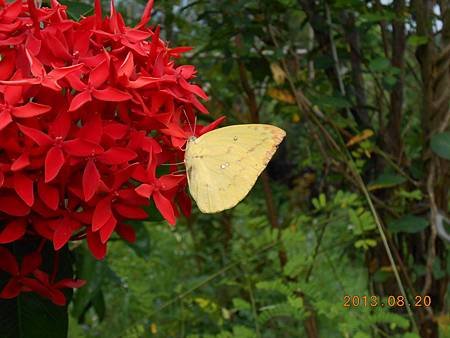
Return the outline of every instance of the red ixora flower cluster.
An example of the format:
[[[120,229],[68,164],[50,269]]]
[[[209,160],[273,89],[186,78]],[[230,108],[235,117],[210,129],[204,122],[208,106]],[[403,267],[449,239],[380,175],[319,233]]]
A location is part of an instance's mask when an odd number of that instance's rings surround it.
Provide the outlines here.
[[[183,158],[183,148],[196,112],[207,113],[206,108],[198,101],[208,97],[200,87],[189,82],[195,77],[195,68],[190,65],[177,66],[174,60],[191,47],[170,48],[159,37],[159,28],[148,28],[153,1],[148,2],[140,22],[133,28],[126,25],[112,3],[109,17],[103,17],[99,0],[95,1],[95,13],[76,22],[68,18],[66,7],[53,0],[50,8],[37,8],[33,0],[8,3],[0,0],[0,252],[0,270],[11,275],[11,279],[0,293],[0,298],[11,298],[23,291],[33,291],[50,298],[59,305],[66,302],[60,288],[81,286],[77,280],[53,281],[50,275],[40,269],[40,249],[22,258],[20,264],[7,248],[9,244],[30,237],[52,242],[55,252],[65,246],[69,240],[87,239],[88,248],[97,259],[105,257],[108,240],[114,232],[127,241],[135,241],[134,229],[125,221],[147,219],[145,208],[153,200],[157,209],[170,224],[175,224],[180,211],[189,216],[191,205],[186,190],[186,174],[175,173],[176,166],[169,166],[164,175],[157,175],[156,171],[160,164],[181,162]],[[201,134],[216,127],[220,119],[206,127],[198,126],[194,133]]]

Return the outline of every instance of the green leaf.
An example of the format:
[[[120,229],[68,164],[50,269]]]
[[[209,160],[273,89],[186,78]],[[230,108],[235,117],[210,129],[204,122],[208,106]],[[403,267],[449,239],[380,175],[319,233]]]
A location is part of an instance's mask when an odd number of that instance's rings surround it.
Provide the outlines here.
[[[313,105],[314,104],[325,109],[329,108],[334,109],[339,109],[349,107],[351,106],[351,104],[345,97],[339,96],[331,96],[321,95],[320,97],[312,98]]]
[[[251,308],[250,304],[246,301],[240,298],[233,298],[233,308],[234,308],[238,310],[250,310]]]
[[[368,189],[371,191],[381,189],[393,187],[401,184],[405,182],[406,180],[407,179],[402,176],[390,173],[385,173],[381,175],[375,180],[368,185]]]
[[[426,44],[428,42],[428,38],[425,36],[416,35],[412,35],[408,38],[407,43],[410,45],[414,47],[415,47]]]
[[[13,299],[4,299],[0,300],[0,338],[38,338],[42,337],[57,338],[67,338],[68,322],[67,306],[60,306],[56,305],[46,298],[40,296],[33,292],[22,293],[17,297]],[[56,276],[54,276],[55,282],[67,278],[73,278],[72,262],[73,262],[67,246],[64,246],[58,253],[58,263]],[[8,249],[20,260],[25,256],[36,250],[40,244],[39,240],[35,241],[28,239],[25,241],[19,241],[8,245]],[[55,254],[52,243],[48,242],[41,250],[42,260],[41,270],[52,273],[55,262]],[[0,290],[10,279],[10,275],[0,271]],[[72,289],[63,289],[67,304],[71,300]]]
[[[69,17],[75,20],[79,20],[82,16],[86,16],[92,13],[93,11],[93,6],[91,5],[79,2],[62,0],[60,2],[68,7],[67,10]]]
[[[398,79],[396,77],[389,75],[385,75],[382,80],[383,87],[387,90],[389,90],[393,89],[393,88],[397,82]]]
[[[355,248],[362,248],[366,250],[370,248],[371,247],[375,247],[377,243],[376,240],[370,239],[363,239],[355,242]]]
[[[5,338],[67,338],[68,322],[67,307],[54,305],[51,301],[33,293],[23,293],[14,299],[0,300],[0,337]]]
[[[405,333],[402,337],[403,338],[421,338],[415,333],[407,332],[409,333]]]
[[[140,222],[134,221],[136,222],[130,222],[135,230],[136,234],[136,240],[134,243],[130,243],[126,242],[127,245],[140,257],[147,259],[149,258],[151,246],[150,235],[146,226],[146,222]]]
[[[445,132],[437,134],[436,134],[431,137],[431,148],[436,154],[445,159],[450,160],[450,132]]]
[[[367,334],[363,332],[360,331],[358,332],[354,335],[354,338],[369,338],[371,337]]]
[[[83,247],[79,247],[77,251],[77,269],[79,278],[86,280],[87,282],[85,286],[77,290],[73,298],[73,305],[72,313],[74,317],[79,318],[81,317],[91,301],[97,296],[97,293],[101,292],[100,288],[101,286],[107,271],[107,266],[105,262],[94,259],[88,250]]]
[[[395,18],[395,17],[394,13],[385,11],[382,12],[380,11],[378,12],[372,12],[361,14],[359,17],[359,21],[369,23],[377,22],[382,21],[384,20],[389,21]]]
[[[103,290],[99,290],[95,296],[92,300],[92,303],[95,311],[99,319],[99,321],[103,321],[103,320],[105,317],[106,310],[106,306],[103,292],[101,291]]]
[[[438,258],[440,257],[436,257],[433,263],[432,269],[434,278],[438,280],[439,279],[443,278],[446,274],[445,270],[441,268],[441,260]]]
[[[372,71],[379,72],[388,70],[391,66],[389,59],[382,57],[378,58],[377,58],[370,61],[369,66],[369,67]]]
[[[423,230],[428,226],[428,222],[425,218],[419,217],[409,214],[388,224],[388,228],[393,232],[397,232],[414,233],[419,232]]]
[[[278,0],[281,4],[287,7],[291,7],[295,5],[296,1],[294,0]]]

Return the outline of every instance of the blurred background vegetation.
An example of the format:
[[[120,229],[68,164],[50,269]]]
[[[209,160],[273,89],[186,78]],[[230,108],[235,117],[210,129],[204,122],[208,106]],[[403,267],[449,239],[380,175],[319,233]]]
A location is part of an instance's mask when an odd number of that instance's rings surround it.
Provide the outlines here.
[[[448,214],[450,142],[449,125],[450,73],[450,8],[447,0],[333,0],[156,0],[151,24],[161,26],[161,35],[172,46],[195,46],[179,63],[193,63],[198,69],[198,81],[211,97],[208,106],[212,116],[200,116],[205,123],[225,114],[228,124],[257,122],[274,124],[285,129],[288,135],[274,159],[249,196],[234,209],[215,215],[204,215],[195,210],[191,218],[181,220],[173,230],[154,212],[150,221],[135,224],[139,241],[131,247],[117,240],[111,243],[106,261],[94,261],[82,246],[76,249],[78,272],[90,283],[75,293],[71,308],[70,337],[212,337],[222,338],[279,337],[450,337],[450,320],[448,314],[449,238],[443,217]],[[143,11],[144,1],[128,0],[116,2],[131,25]],[[375,295],[385,304],[389,296],[399,297],[405,293],[411,306],[369,306],[370,296]],[[74,18],[92,11],[91,3],[64,1]],[[369,297],[366,305],[344,306],[344,295]],[[414,307],[416,297],[431,296],[431,306]]]

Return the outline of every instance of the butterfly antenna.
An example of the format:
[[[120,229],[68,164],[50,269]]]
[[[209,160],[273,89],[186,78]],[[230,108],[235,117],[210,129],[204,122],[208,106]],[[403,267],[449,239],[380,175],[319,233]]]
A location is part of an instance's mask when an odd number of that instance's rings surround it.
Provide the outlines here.
[[[196,119],[195,117],[194,129],[193,129],[189,119],[185,110],[184,108],[183,110],[184,114],[186,118],[186,120],[188,124],[192,134],[192,136],[195,136],[195,127]]]
[[[178,176],[185,176],[181,174],[183,173],[187,173],[186,172],[185,170],[178,170],[173,172],[172,171],[171,175]]]
[[[181,165],[185,163],[183,162],[179,162],[175,163],[161,163],[160,165],[164,166],[179,165]]]

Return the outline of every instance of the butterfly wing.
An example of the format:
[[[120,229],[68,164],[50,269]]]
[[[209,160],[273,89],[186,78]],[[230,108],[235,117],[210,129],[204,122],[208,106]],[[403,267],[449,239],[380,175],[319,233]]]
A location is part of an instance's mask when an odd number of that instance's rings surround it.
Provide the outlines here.
[[[190,192],[202,213],[212,213],[219,212],[233,207],[247,195],[255,183],[258,177],[267,165],[285,135],[283,130],[275,126],[260,124],[247,124],[225,127],[211,131],[194,140],[189,141],[185,155],[185,162]]]

